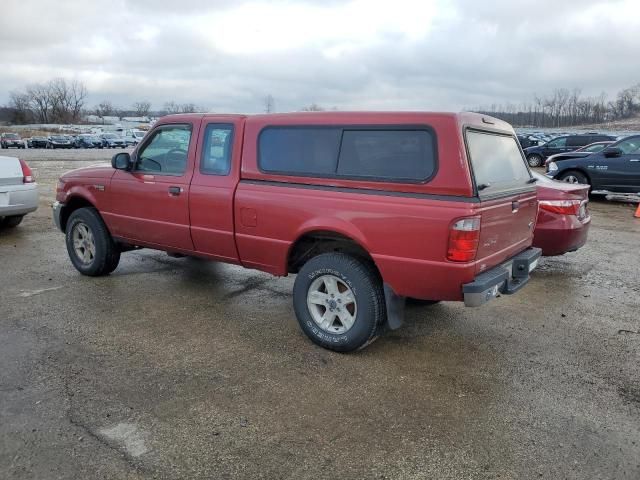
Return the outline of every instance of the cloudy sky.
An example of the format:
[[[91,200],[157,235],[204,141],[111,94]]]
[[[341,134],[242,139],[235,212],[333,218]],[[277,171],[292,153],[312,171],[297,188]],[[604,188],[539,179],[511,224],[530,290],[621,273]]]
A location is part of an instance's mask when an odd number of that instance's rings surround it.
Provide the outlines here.
[[[296,110],[311,103],[342,109],[409,109],[454,110],[486,104],[530,100],[535,92],[542,96],[557,87],[580,87],[585,94],[614,93],[620,89],[640,82],[640,14],[637,0],[621,1],[559,0],[281,0],[56,0],[2,0],[0,19],[0,103],[6,103],[10,91],[24,88],[27,84],[59,77],[80,79],[88,86],[90,106],[106,99],[125,107],[139,100],[148,100],[158,109],[166,101],[193,102],[215,112],[262,112],[266,95],[272,94],[278,111]]]

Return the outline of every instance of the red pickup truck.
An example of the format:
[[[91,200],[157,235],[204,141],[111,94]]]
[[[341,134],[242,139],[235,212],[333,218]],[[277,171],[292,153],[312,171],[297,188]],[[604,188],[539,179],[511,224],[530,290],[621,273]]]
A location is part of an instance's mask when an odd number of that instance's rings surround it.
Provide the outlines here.
[[[317,344],[340,352],[363,348],[387,327],[396,328],[401,324],[405,297],[431,301],[464,301],[467,306],[477,306],[501,294],[512,294],[526,284],[541,252],[531,246],[538,207],[533,179],[512,128],[500,120],[476,114],[401,112],[316,112],[249,116],[204,114],[174,115],[162,118],[131,153],[116,153],[110,166],[93,166],[68,172],[60,178],[54,210],[55,223],[64,233],[71,262],[83,275],[108,275],[117,267],[121,252],[144,247],[231,263],[277,275],[297,274],[293,294],[293,307],[302,330]]]

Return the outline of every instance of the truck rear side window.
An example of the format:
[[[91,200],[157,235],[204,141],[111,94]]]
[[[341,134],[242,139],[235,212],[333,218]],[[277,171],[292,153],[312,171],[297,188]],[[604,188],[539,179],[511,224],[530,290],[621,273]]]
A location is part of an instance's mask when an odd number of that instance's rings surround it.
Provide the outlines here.
[[[522,187],[531,177],[515,138],[510,136],[472,130],[467,130],[466,138],[476,183],[483,193],[495,193],[502,190],[507,190],[514,187]]]
[[[433,175],[436,167],[436,153],[435,137],[429,128],[377,127],[368,128],[355,126],[333,127],[268,127],[261,132],[258,143],[258,160],[260,169],[267,172],[308,176],[416,182],[425,181]]]
[[[423,130],[345,130],[343,134],[337,173],[342,176],[367,177],[385,179],[419,181],[429,178],[433,173],[435,167],[433,138],[430,132]]]
[[[266,128],[259,136],[259,160],[260,168],[266,171],[286,174],[287,173],[307,175],[335,175],[341,130],[337,128]]]

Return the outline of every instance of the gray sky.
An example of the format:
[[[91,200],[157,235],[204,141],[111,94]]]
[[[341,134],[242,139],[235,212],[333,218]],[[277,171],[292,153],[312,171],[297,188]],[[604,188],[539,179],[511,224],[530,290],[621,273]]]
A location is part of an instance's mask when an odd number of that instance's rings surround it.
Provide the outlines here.
[[[181,0],[2,0],[0,19],[0,103],[5,103],[11,90],[24,88],[29,83],[61,77],[82,79],[90,91],[90,106],[106,98],[125,108],[138,100],[148,100],[158,109],[166,101],[193,102],[215,112],[258,112],[264,108],[264,96],[272,94],[278,111],[296,110],[313,102],[338,109],[459,110],[464,107],[530,100],[534,92],[543,95],[558,87],[581,87],[584,94],[615,93],[620,89],[640,82],[640,18],[638,0],[620,1],[560,0],[448,0],[331,0],[263,1]]]

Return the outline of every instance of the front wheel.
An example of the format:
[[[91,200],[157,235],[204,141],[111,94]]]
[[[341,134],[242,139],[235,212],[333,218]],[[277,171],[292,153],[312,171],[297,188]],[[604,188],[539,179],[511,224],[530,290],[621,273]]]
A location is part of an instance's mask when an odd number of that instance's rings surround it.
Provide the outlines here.
[[[538,167],[542,166],[543,162],[543,157],[537,154],[532,154],[527,157],[527,160],[530,167]]]
[[[300,270],[295,281],[293,293],[294,308],[299,325],[305,334],[315,343],[325,348],[341,352],[350,352],[363,348],[374,340],[384,324],[386,317],[385,303],[382,282],[373,264],[355,257],[341,253],[325,253],[317,256],[308,261]]]
[[[80,208],[72,213],[67,221],[65,240],[69,256],[75,268],[84,275],[91,276],[99,276],[111,273],[118,265],[120,258],[120,250],[113,240],[98,212],[92,208]]]
[[[569,183],[574,184],[585,184],[585,185],[589,184],[588,178],[581,172],[573,170],[565,172],[559,176],[559,180]]]

